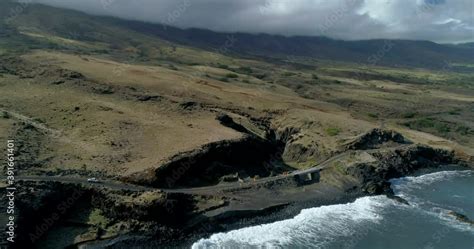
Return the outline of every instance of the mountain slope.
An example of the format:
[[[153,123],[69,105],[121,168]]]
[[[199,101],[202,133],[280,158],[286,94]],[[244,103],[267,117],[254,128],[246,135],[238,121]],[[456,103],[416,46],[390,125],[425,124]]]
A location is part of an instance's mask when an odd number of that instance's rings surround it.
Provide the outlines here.
[[[64,37],[72,37],[76,39],[92,42],[109,43],[108,48],[119,48],[124,49],[135,45],[134,36],[145,36],[157,43],[156,38],[166,41],[192,47],[203,48],[211,51],[228,52],[244,56],[254,56],[290,60],[294,57],[305,57],[313,59],[342,61],[359,63],[365,65],[376,65],[431,68],[447,68],[450,64],[463,65],[469,65],[474,63],[474,48],[470,46],[460,46],[444,45],[426,41],[388,40],[344,41],[320,37],[306,37],[302,36],[292,37],[264,34],[226,33],[219,33],[207,30],[197,29],[181,29],[164,25],[125,20],[115,18],[91,16],[77,11],[66,10],[40,5],[35,5],[27,8],[16,17],[10,26],[21,30],[39,31]],[[0,15],[8,15],[7,9],[11,8],[11,4],[3,0]],[[145,49],[141,53],[151,53]],[[107,49],[106,45],[101,49]]]
[[[294,56],[311,57],[319,59],[355,62],[372,65],[377,64],[395,66],[409,66],[431,68],[445,67],[447,63],[458,62],[474,63],[474,51],[473,47],[462,46],[454,47],[427,41],[387,40],[345,41],[331,39],[323,37],[306,37],[302,36],[288,37],[278,35],[233,33],[219,33],[207,30],[197,29],[181,29],[160,25],[139,22],[117,21],[119,25],[124,25],[135,31],[152,34],[167,40],[183,44],[215,49],[223,46],[230,37],[236,42],[227,49],[239,54],[258,55],[268,57],[289,57]]]

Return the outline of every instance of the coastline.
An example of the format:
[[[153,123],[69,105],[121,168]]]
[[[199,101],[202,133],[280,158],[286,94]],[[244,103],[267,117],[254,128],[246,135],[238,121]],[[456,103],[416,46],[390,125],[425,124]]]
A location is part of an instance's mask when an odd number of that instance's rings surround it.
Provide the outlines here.
[[[354,205],[356,202],[361,201],[366,197],[381,197],[386,196],[385,200],[388,202],[391,200],[398,205],[405,206],[413,205],[412,201],[408,202],[403,196],[399,196],[397,192],[396,195],[387,194],[381,195],[365,195],[363,194],[354,198],[348,198],[336,203],[318,205],[321,203],[313,202],[308,202],[307,205],[302,204],[298,206],[300,209],[292,214],[287,213],[280,216],[282,218],[278,220],[270,220],[267,222],[256,224],[251,224],[247,227],[257,228],[254,226],[263,225],[268,226],[277,221],[287,221],[296,219],[298,214],[298,216],[303,214],[303,210],[307,211],[317,209],[324,207],[328,208],[332,206],[341,206]],[[423,169],[403,177],[390,179],[390,182],[396,186],[392,186],[392,190],[396,190],[398,186],[397,180],[402,180],[427,176],[436,175],[439,173],[450,173],[451,176],[455,172],[461,173],[474,172],[472,167],[468,168],[456,165],[448,165],[435,168]],[[471,226],[473,221],[466,216],[452,211],[447,213],[458,221]],[[204,241],[210,238],[210,235],[202,238]],[[188,244],[182,246],[182,248],[191,248]],[[222,235],[226,235],[229,231],[225,231]],[[232,229],[235,230],[241,229],[240,228]],[[194,243],[198,243],[197,239]],[[195,247],[199,249],[203,247]]]
[[[80,248],[101,248],[112,245],[116,248],[129,248],[138,245],[142,248],[188,248],[195,242],[216,233],[288,219],[296,216],[304,209],[352,202],[360,197],[384,195],[403,202],[395,196],[390,186],[390,179],[432,171],[446,169],[449,165],[458,164],[463,168],[470,165],[455,156],[453,152],[434,148],[418,144],[391,144],[382,146],[348,151],[335,156],[335,160],[326,161],[308,170],[298,171],[298,174],[288,174],[255,180],[245,183],[238,182],[213,186],[183,189],[157,189],[150,186],[137,188],[137,185],[104,183],[85,183],[78,181],[72,182],[66,177],[67,182],[60,182],[62,178],[54,178],[50,181],[24,182],[21,193],[25,208],[33,205],[39,207],[35,213],[20,209],[23,222],[41,224],[57,203],[78,189],[83,190],[82,198],[86,206],[81,210],[74,210],[76,214],[86,213],[90,217],[91,211],[97,212],[96,219],[102,219],[106,225],[101,227],[88,225],[87,221],[83,221],[70,217],[58,222],[67,227],[71,224],[86,226],[93,229],[89,235],[74,241],[73,246]],[[33,198],[28,190],[32,188],[41,190],[42,198]],[[21,234],[30,234],[28,230]]]
[[[350,193],[344,193],[328,198],[328,193],[308,198],[308,200],[295,202],[280,208],[274,207],[244,215],[243,217],[231,219],[224,219],[220,221],[216,220],[207,224],[201,224],[202,227],[212,228],[208,230],[199,230],[196,232],[187,234],[186,238],[180,238],[179,242],[164,243],[163,241],[159,241],[156,237],[145,237],[138,235],[136,237],[127,235],[127,239],[123,240],[116,238],[112,240],[120,240],[114,243],[115,248],[129,248],[130,244],[138,244],[146,246],[140,248],[156,248],[157,245],[161,248],[191,248],[192,245],[201,239],[209,238],[213,234],[230,231],[252,226],[256,226],[275,222],[290,219],[301,213],[301,210],[341,204],[348,204],[353,202],[360,198],[380,195],[373,195],[361,192],[352,192]],[[420,176],[437,172],[450,171],[474,170],[472,167],[456,165],[443,165],[443,166],[432,168],[424,168],[402,177],[415,176]],[[396,201],[402,202],[389,193],[386,193],[385,196]],[[220,222],[224,222],[226,228],[218,228],[214,226]],[[81,248],[101,248],[99,247],[78,247]]]

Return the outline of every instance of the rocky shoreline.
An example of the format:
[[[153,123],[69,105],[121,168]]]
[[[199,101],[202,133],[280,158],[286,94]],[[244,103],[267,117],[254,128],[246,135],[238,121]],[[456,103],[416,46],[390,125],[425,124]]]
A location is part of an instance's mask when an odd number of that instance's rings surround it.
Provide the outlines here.
[[[208,186],[192,185],[188,188],[156,188],[156,179],[165,179],[167,169],[183,167],[200,167],[212,161],[221,161],[236,168],[248,161],[238,161],[242,154],[251,151],[264,153],[256,162],[264,164],[278,147],[260,138],[246,137],[239,141],[210,145],[200,151],[176,157],[163,172],[158,171],[153,174],[154,180],[150,181],[145,178],[143,182],[136,182],[149,188],[119,188],[111,189],[105,184],[76,184],[53,181],[35,182],[20,182],[18,193],[18,248],[24,248],[43,243],[50,243],[55,234],[61,234],[66,230],[77,231],[59,242],[63,247],[74,248],[153,248],[183,248],[202,238],[215,233],[286,219],[297,215],[302,209],[350,202],[360,197],[374,195],[385,195],[407,205],[405,200],[395,196],[390,186],[390,179],[412,175],[421,170],[431,170],[442,169],[443,165],[457,164],[463,166],[470,165],[455,156],[454,152],[411,143],[399,134],[389,131],[374,130],[344,145],[340,154],[320,164],[318,169],[297,174],[279,174],[275,176],[237,182],[230,181]],[[179,180],[166,187],[186,187]],[[260,172],[271,176],[276,172]],[[219,179],[224,173],[211,179]],[[245,147],[250,142],[254,147]],[[231,151],[222,155],[227,150]]]
[[[215,233],[222,232],[279,221],[291,218],[297,215],[301,210],[311,208],[329,205],[343,204],[352,202],[359,198],[366,196],[373,196],[373,194],[369,194],[365,192],[348,192],[340,196],[324,200],[314,200],[298,202],[281,207],[277,207],[267,210],[263,210],[259,212],[249,213],[242,217],[226,220],[228,223],[223,226],[219,222],[214,220],[204,224],[200,224],[196,230],[174,238],[171,241],[158,239],[159,236],[144,236],[141,234],[131,235],[127,235],[109,240],[88,244],[86,242],[87,247],[78,247],[81,248],[101,248],[105,245],[113,245],[114,248],[190,248],[192,244],[203,238],[207,238]],[[424,171],[434,172],[442,170],[458,170],[465,169],[464,166],[447,166],[438,168],[424,168],[417,172],[412,172],[415,174]],[[392,199],[405,205],[410,205],[405,199],[398,197],[389,191],[383,194]],[[463,222],[471,224],[473,222],[463,215],[454,212],[449,214]]]

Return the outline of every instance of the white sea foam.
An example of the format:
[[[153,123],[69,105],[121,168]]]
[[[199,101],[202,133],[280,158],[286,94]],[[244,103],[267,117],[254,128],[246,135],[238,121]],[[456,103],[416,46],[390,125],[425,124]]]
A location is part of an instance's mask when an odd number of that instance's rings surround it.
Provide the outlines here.
[[[399,178],[391,180],[392,188],[396,194],[404,195],[404,191],[417,189],[421,189],[427,186],[436,182],[443,181],[447,181],[454,178],[459,177],[468,177],[474,175],[474,171],[470,170],[465,170],[463,171],[442,171],[414,177],[415,176],[405,177]]]
[[[415,212],[419,213],[419,217],[428,216],[449,227],[464,231],[473,232],[473,228],[466,224],[458,221],[448,213],[450,207],[446,205],[440,206],[436,203],[417,197],[416,190],[423,189],[434,183],[442,181],[448,181],[458,177],[470,177],[474,175],[474,171],[443,171],[415,177],[407,177],[396,179],[391,181],[395,192],[410,202],[409,206],[394,201],[384,196],[362,197],[351,203],[304,209],[294,218],[263,225],[248,227],[224,233],[213,234],[210,238],[200,240],[193,244],[192,249],[235,248],[329,248],[333,245],[338,244],[338,240],[345,243],[337,248],[351,248],[366,235],[377,231],[380,223],[383,227],[384,214],[386,219],[391,219],[385,215],[393,214],[394,210],[411,213]]]
[[[416,191],[429,187],[431,184],[443,181],[450,181],[455,178],[466,177],[470,177],[474,176],[474,171],[470,170],[465,170],[463,171],[444,171],[413,177],[405,177],[391,180],[392,188],[396,194],[408,200],[415,211],[426,214],[438,219],[441,222],[450,227],[463,231],[474,232],[474,228],[468,224],[458,221],[454,216],[447,214],[451,211],[456,211],[457,208],[444,203],[440,207],[440,204],[431,201],[417,196]],[[458,195],[453,198],[465,198],[467,197]]]
[[[451,212],[453,210],[442,209],[440,208],[437,213],[437,217],[446,225],[452,228],[462,231],[470,232],[470,233],[474,234],[474,227],[467,223],[459,221],[452,215],[449,214],[450,210]]]
[[[277,248],[288,247],[293,243],[297,243],[300,247],[311,246],[311,248],[323,248],[330,242],[335,240],[339,237],[353,235],[361,225],[368,224],[370,228],[370,223],[378,223],[382,218],[378,213],[380,209],[394,202],[383,196],[376,196],[374,197],[365,197],[358,199],[352,203],[327,206],[302,210],[300,214],[291,219],[285,220],[263,225],[249,227],[224,233],[213,234],[209,239],[201,239],[192,246],[193,249],[210,248]]]

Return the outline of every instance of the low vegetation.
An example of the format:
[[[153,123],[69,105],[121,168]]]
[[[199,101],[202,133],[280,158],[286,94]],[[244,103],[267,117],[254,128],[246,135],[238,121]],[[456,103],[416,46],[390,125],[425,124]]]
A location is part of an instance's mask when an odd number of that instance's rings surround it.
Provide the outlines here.
[[[226,76],[226,78],[235,79],[239,77],[238,75],[233,73],[228,73],[230,74],[226,74],[225,78]]]
[[[0,27],[0,109],[0,133],[0,138],[14,137],[20,149],[19,168],[24,175],[48,175],[128,181],[139,185],[173,187],[208,186],[225,182],[253,181],[260,177],[284,174],[296,169],[305,169],[326,161],[343,150],[383,148],[401,144],[394,134],[403,133],[415,144],[451,147],[469,156],[474,147],[473,74],[465,71],[439,71],[419,68],[393,67],[299,57],[294,58],[249,56],[243,57],[174,41],[165,40],[156,34],[144,34],[112,18],[90,17],[78,12],[60,11],[43,6],[26,12],[9,25]],[[105,203],[102,211],[91,207],[83,215],[80,225],[95,232],[90,234],[91,239],[101,238],[103,232],[121,233],[122,224],[111,229],[110,224],[121,220],[111,215],[151,214],[142,219],[148,223],[150,217],[173,220],[189,218],[181,213],[170,216],[161,207],[172,194],[157,192],[138,195],[127,193]],[[202,219],[204,212],[228,205],[232,198],[204,196],[198,200],[178,194],[191,210],[177,210],[196,214]],[[363,159],[371,163],[372,155],[363,155],[332,164],[329,171],[325,171],[327,183],[352,184],[351,179],[344,183],[337,177],[351,177],[347,166]],[[415,152],[406,154],[414,157],[414,165],[420,165],[417,155],[425,150],[421,145]],[[142,223],[133,223],[131,227],[156,232]],[[347,146],[361,137],[363,142]],[[374,130],[371,136],[360,136]],[[85,234],[80,230],[69,234]],[[379,172],[389,176],[391,171]]]
[[[334,127],[328,127],[330,128],[326,128],[326,130],[325,130],[327,135],[331,136],[335,136],[339,134],[341,132],[340,128]]]

